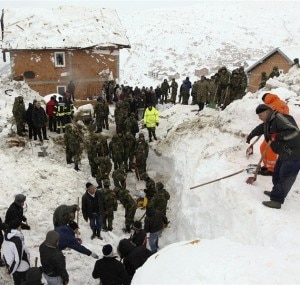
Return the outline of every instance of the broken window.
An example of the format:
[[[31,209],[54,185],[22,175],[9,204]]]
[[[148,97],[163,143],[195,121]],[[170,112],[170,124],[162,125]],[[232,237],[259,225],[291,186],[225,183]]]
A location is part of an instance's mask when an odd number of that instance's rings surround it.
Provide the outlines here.
[[[54,57],[55,55],[55,66],[58,67],[64,67],[65,65],[65,53],[63,52],[55,52]]]

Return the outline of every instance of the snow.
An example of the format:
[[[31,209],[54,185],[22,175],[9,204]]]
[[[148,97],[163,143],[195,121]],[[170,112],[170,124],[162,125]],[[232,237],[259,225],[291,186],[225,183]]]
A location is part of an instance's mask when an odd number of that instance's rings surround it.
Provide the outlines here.
[[[300,183],[298,177],[281,210],[265,208],[260,202],[268,200],[262,191],[271,190],[272,183],[270,177],[259,176],[253,185],[245,184],[246,179],[250,176],[246,171],[226,179],[190,190],[194,186],[246,169],[248,164],[256,163],[260,160],[259,142],[254,145],[254,153],[248,161],[244,154],[248,146],[244,140],[249,131],[260,123],[254,111],[266,89],[289,103],[290,112],[299,124],[300,120],[299,98],[300,90],[300,70],[293,66],[290,73],[268,81],[267,88],[255,93],[247,93],[242,100],[237,100],[222,111],[205,108],[199,115],[192,111],[198,107],[189,105],[158,105],[161,120],[157,130],[158,142],[152,142],[147,166],[149,175],[157,182],[162,181],[171,195],[167,215],[171,222],[164,231],[159,243],[161,249],[154,255],[136,273],[131,284],[299,284],[300,240],[299,208],[300,198]],[[295,43],[300,37],[297,28],[296,7],[283,6],[277,2],[265,9],[251,2],[240,3],[230,12],[231,2],[223,6],[201,2],[210,16],[213,10],[222,23],[211,20],[207,30],[198,21],[206,12],[199,10],[199,17],[195,17],[197,10],[187,7],[178,11],[176,7],[167,9],[175,14],[173,23],[163,9],[119,14],[132,44],[132,49],[122,55],[123,81],[156,86],[158,81],[144,75],[151,58],[161,60],[169,54],[166,65],[173,63],[182,76],[186,72],[192,75],[194,66],[184,54],[190,54],[206,63],[205,56],[214,52],[222,54],[217,48],[221,42],[229,43],[233,40],[225,28],[230,27],[232,36],[238,33],[231,17],[238,17],[240,4],[254,9],[247,10],[247,17],[240,18],[240,30],[248,26],[249,32],[239,33],[240,54],[244,55],[247,47],[250,55],[262,55],[285,39]],[[37,157],[41,146],[27,140],[24,148],[7,146],[12,136],[12,105],[16,96],[23,95],[26,107],[33,99],[44,100],[37,93],[29,89],[26,83],[10,81],[7,77],[7,68],[1,77],[0,118],[1,172],[0,183],[1,187],[0,216],[4,218],[6,210],[18,192],[26,195],[28,208],[25,214],[32,229],[24,232],[26,242],[31,254],[31,263],[39,256],[38,246],[45,238],[46,233],[53,228],[52,213],[59,204],[74,204],[84,194],[86,182],[97,183],[91,176],[87,157],[85,153],[80,166],[81,171],[76,172],[71,165],[66,164],[64,149],[61,143],[62,136],[48,132],[50,140],[46,142],[48,157]],[[104,240],[90,240],[91,231],[80,214],[79,221],[81,236],[84,245],[101,256],[102,245],[111,243],[116,251],[119,240],[129,235],[122,232],[124,224],[124,210],[120,204],[113,223],[114,232],[102,233]],[[70,275],[70,285],[99,284],[99,280],[94,280],[91,275],[95,259],[70,250],[65,250],[67,269]],[[126,181],[131,194],[138,194],[144,187],[144,182],[136,181],[134,173],[129,173]],[[204,37],[205,32],[212,38],[210,47],[202,40],[201,50],[191,47],[191,37]],[[184,25],[174,26],[183,10],[190,17],[183,17],[182,22],[192,18],[195,22],[186,22],[191,35],[182,35]],[[172,59],[173,52],[167,45],[166,29],[173,30],[174,50],[182,51],[183,59],[176,53]],[[12,281],[1,267],[0,284],[11,285]],[[110,117],[110,131],[105,130],[104,135],[111,137],[115,130],[112,117]],[[256,26],[262,23],[260,18],[267,23],[263,34]],[[137,209],[136,220],[141,217],[145,211]],[[276,37],[272,34],[276,22]],[[146,35],[151,41],[141,41]],[[4,91],[9,89],[13,90],[6,96]],[[257,17],[259,10],[265,17]],[[283,28],[282,21],[290,32]],[[158,45],[160,36],[162,45]],[[113,105],[109,109],[113,114]],[[268,42],[268,47],[261,45]],[[224,31],[214,34],[217,30]]]

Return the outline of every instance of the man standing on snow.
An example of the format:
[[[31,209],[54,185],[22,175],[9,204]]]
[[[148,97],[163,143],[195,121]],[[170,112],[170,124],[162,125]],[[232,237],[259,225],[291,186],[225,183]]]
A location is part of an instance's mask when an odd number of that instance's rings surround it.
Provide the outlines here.
[[[144,115],[144,126],[147,128],[149,137],[149,142],[153,141],[152,140],[152,135],[155,140],[157,140],[157,138],[155,132],[156,126],[160,125],[159,124],[159,115],[157,110],[151,105],[149,105],[148,108],[146,108]]]
[[[265,138],[267,142],[271,140],[270,146],[275,153],[278,154],[278,159],[275,166],[272,179],[273,185],[272,191],[264,191],[264,194],[270,197],[270,201],[261,202],[266,206],[272,208],[280,209],[284,201],[296,179],[300,169],[300,131],[293,117],[286,114],[282,114],[277,111],[273,111],[268,105],[262,104],[256,108],[256,113],[263,122],[250,132],[247,138],[247,143],[250,143],[251,138],[264,134]]]

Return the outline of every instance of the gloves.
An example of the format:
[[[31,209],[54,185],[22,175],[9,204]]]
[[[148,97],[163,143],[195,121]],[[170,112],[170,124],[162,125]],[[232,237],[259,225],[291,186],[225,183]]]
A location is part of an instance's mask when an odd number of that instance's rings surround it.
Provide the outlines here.
[[[269,134],[269,140],[274,141],[279,139],[280,135],[280,133],[272,133],[274,134]]]
[[[91,255],[93,258],[98,259],[99,257],[96,253],[92,252]]]
[[[248,142],[248,145],[253,137],[251,133],[247,136],[246,141],[247,144]]]
[[[159,126],[159,123],[157,121],[156,126]]]

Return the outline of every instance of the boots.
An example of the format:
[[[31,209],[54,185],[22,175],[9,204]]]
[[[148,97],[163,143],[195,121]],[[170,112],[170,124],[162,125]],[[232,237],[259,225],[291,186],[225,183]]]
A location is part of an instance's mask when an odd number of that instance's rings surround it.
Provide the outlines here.
[[[93,233],[91,237],[92,241],[96,236],[96,230],[93,230]]]
[[[97,230],[96,233],[97,238],[101,240],[103,240],[103,238],[102,238],[100,230]]]
[[[264,194],[270,197],[271,195],[271,191],[264,191]]]
[[[77,163],[76,163],[74,168],[76,171],[80,171],[80,170]]]
[[[267,207],[276,209],[280,209],[281,207],[281,203],[280,203],[276,201],[270,200],[272,201],[263,201],[262,204]]]

